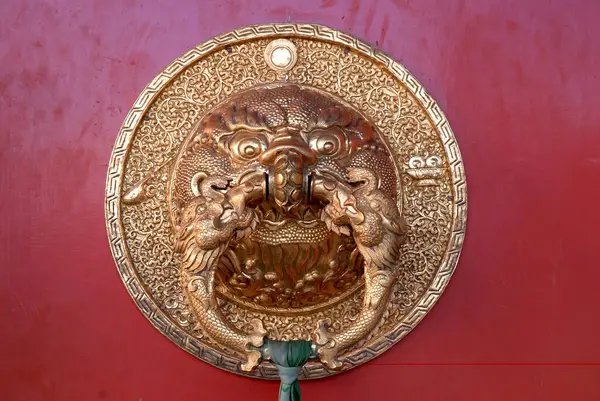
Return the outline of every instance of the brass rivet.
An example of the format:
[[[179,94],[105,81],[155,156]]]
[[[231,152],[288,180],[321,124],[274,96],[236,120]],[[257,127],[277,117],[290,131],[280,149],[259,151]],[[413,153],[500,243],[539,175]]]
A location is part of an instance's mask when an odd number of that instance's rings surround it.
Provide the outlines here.
[[[286,39],[276,39],[268,44],[265,49],[264,57],[267,64],[272,69],[280,71],[287,71],[293,68],[297,60],[297,50],[295,45],[290,41]]]

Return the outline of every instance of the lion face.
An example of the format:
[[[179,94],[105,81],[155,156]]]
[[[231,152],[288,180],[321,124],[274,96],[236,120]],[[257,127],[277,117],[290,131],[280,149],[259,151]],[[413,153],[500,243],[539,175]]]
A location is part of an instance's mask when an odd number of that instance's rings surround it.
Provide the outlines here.
[[[357,111],[326,93],[305,87],[284,84],[254,88],[233,96],[204,117],[189,137],[185,148],[175,164],[172,197],[182,206],[198,196],[202,178],[214,176],[225,177],[235,186],[247,172],[263,172],[268,179],[264,201],[252,205],[260,222],[250,237],[232,244],[220,261],[218,288],[222,295],[263,308],[305,308],[342,297],[358,285],[358,280],[362,273],[362,262],[352,238],[331,233],[320,219],[322,204],[308,202],[311,172],[332,176],[341,181],[347,180],[346,167],[366,167],[379,172],[380,188],[394,198],[396,194],[396,174],[388,153],[371,124]]]

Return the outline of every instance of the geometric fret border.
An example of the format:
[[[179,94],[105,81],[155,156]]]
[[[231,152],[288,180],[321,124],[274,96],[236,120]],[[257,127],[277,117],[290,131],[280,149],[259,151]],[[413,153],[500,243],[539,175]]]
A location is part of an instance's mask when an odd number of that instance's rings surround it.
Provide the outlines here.
[[[321,25],[284,23],[248,26],[216,37],[192,49],[174,61],[147,85],[135,102],[125,119],[113,149],[107,174],[105,208],[106,224],[111,251],[121,277],[128,291],[139,308],[155,327],[181,348],[202,360],[219,368],[252,377],[268,379],[278,379],[277,370],[270,364],[262,364],[252,373],[244,373],[239,370],[239,359],[225,356],[202,344],[175,325],[152,300],[140,284],[126,249],[123,228],[120,222],[121,193],[126,153],[138,124],[154,99],[169,82],[187,67],[209,53],[233,43],[253,38],[267,38],[291,35],[299,37],[316,38],[346,46],[381,63],[412,92],[429,114],[442,141],[450,164],[454,196],[454,206],[450,240],[443,260],[429,287],[412,311],[392,330],[386,335],[381,337],[370,346],[349,354],[343,360],[352,368],[377,357],[407,335],[433,307],[447,285],[457,265],[465,235],[467,202],[465,172],[459,149],[449,123],[439,107],[413,75],[403,66],[382,52],[349,35]],[[319,363],[309,363],[303,367],[301,378],[310,379],[328,376],[337,373],[328,370]]]

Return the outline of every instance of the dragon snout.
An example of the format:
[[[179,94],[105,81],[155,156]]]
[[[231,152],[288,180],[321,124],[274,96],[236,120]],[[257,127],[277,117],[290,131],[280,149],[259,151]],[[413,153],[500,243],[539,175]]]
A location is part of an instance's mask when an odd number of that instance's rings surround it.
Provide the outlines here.
[[[279,156],[287,154],[296,154],[304,167],[316,163],[317,159],[317,155],[316,154],[301,137],[296,136],[289,134],[286,134],[275,137],[266,150],[260,155],[259,160],[260,163],[266,166],[274,165]]]
[[[268,197],[273,200],[280,206],[286,209],[299,205],[307,195],[308,191],[308,177],[306,173],[307,167],[316,163],[317,159],[317,155],[301,137],[290,134],[283,134],[277,136],[270,144],[266,151],[263,152],[259,158],[260,163],[265,166],[268,172]]]

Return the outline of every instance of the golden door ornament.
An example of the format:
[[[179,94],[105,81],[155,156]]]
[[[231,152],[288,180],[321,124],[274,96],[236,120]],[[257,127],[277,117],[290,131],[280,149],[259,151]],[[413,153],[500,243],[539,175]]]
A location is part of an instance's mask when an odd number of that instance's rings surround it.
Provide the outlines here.
[[[163,334],[193,355],[220,368],[253,377],[277,378],[276,367],[263,360],[265,340],[311,340],[316,357],[302,367],[301,378],[318,378],[355,367],[384,352],[416,326],[441,295],[457,263],[466,227],[466,183],[458,146],[443,112],[407,70],[383,53],[343,33],[322,26],[303,24],[273,24],[247,27],[217,37],[179,57],[146,87],[125,119],[112,154],[106,187],[106,219],[111,249],[123,281],[140,309]]]

